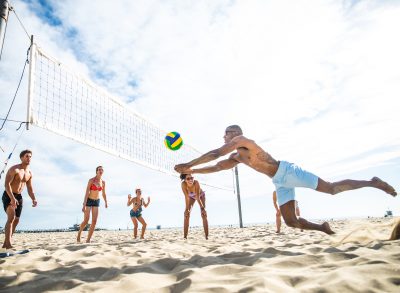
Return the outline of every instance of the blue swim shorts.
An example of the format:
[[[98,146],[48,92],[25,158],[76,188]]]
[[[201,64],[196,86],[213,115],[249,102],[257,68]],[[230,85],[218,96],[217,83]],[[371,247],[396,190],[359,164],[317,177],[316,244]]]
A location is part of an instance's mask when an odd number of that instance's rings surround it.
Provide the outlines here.
[[[97,200],[89,198],[88,197],[86,204],[87,207],[99,207],[100,205],[100,199],[95,199]]]
[[[134,212],[132,208],[130,211],[130,217],[133,218],[137,218],[141,217],[142,210],[141,206],[138,210],[135,211]]]
[[[295,164],[284,161],[280,161],[278,169],[272,180],[276,188],[277,199],[279,206],[284,204],[291,200],[295,200],[295,187],[303,187],[312,189],[316,189],[318,185],[318,176],[311,173],[302,169]]]

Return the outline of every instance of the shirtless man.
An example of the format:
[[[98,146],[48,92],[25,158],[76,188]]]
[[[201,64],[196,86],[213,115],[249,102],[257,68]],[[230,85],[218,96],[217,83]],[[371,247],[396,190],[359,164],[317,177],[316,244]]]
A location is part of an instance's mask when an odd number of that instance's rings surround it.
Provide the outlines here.
[[[37,202],[33,191],[32,182],[32,173],[29,167],[32,155],[31,150],[25,150],[20,153],[21,164],[13,165],[7,172],[5,182],[5,190],[2,197],[3,206],[7,216],[7,221],[5,227],[5,239],[2,247],[8,249],[13,248],[11,242],[11,238],[19,222],[23,205],[23,200],[21,194],[26,184],[29,196],[32,200],[32,206],[36,208]]]
[[[379,189],[393,196],[397,195],[395,189],[387,183],[376,177],[365,181],[349,179],[331,183],[324,180],[309,172],[302,169],[294,164],[283,161],[276,160],[253,141],[243,136],[241,128],[237,125],[227,126],[224,137],[225,143],[222,147],[211,151],[187,163],[176,165],[175,170],[180,173],[210,173],[230,169],[240,163],[244,163],[255,170],[266,175],[271,178],[276,188],[278,201],[281,213],[285,222],[288,226],[302,229],[322,231],[330,235],[334,233],[327,222],[320,224],[313,223],[295,215],[295,187],[304,187],[333,195],[344,191],[357,189],[365,187],[371,187]],[[217,159],[236,150],[228,159],[220,161],[215,165],[197,169],[192,169],[193,166],[209,162]]]

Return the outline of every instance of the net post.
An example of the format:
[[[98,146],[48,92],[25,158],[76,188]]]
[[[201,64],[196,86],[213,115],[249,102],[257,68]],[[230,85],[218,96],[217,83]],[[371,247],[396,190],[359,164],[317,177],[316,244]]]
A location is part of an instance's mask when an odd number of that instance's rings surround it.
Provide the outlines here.
[[[242,214],[241,207],[240,190],[239,185],[238,168],[239,167],[235,166],[234,171],[235,174],[236,190],[238,202],[239,220],[240,229],[241,228],[243,228]]]
[[[26,129],[29,130],[29,124],[33,122],[32,111],[32,107],[34,95],[34,86],[35,80],[34,73],[36,57],[36,46],[33,41],[33,34],[31,37],[30,55],[29,68],[29,80],[28,91],[27,112],[27,118]]]
[[[0,59],[1,57],[1,53],[2,53],[5,35],[6,28],[8,19],[9,11],[9,4],[7,0],[0,0]]]

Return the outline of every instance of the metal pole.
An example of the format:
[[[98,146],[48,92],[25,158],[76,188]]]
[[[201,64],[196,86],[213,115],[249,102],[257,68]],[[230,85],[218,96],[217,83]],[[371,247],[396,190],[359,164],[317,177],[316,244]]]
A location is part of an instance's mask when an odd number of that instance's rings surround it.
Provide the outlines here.
[[[7,0],[0,0],[0,47],[0,58],[1,58],[4,42],[5,33],[7,22],[9,11],[9,4]]]
[[[36,53],[36,46],[34,43],[34,38],[32,34],[31,39],[30,55],[29,68],[29,72],[28,93],[27,114],[27,118],[26,129],[29,130],[30,123],[34,122],[33,121],[32,112],[32,101],[34,97],[34,86],[35,80],[34,73],[36,58],[35,59]]]
[[[233,169],[235,169],[235,177],[236,187],[238,203],[239,216],[239,220],[240,228],[243,228],[242,214],[241,207],[240,193],[239,182],[238,172],[238,168],[237,166]]]

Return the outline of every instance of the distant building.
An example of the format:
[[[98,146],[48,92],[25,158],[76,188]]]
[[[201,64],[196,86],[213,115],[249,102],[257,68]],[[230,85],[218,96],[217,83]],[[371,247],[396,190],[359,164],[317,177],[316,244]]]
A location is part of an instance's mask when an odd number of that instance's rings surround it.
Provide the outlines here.
[[[392,217],[393,215],[393,214],[391,210],[387,210],[384,216],[385,217]]]

